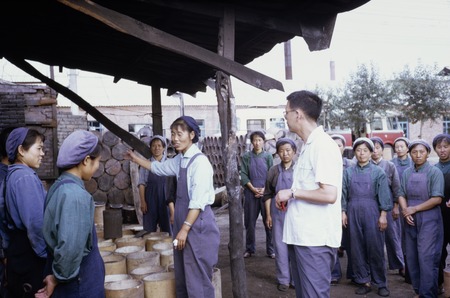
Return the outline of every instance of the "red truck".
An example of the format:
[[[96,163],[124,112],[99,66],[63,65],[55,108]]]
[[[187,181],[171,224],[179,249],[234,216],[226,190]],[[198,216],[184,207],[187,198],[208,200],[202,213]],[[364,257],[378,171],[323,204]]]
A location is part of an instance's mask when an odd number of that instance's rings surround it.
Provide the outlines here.
[[[395,117],[379,116],[375,116],[373,123],[366,123],[365,132],[365,136],[369,138],[374,137],[380,137],[383,141],[385,145],[384,154],[384,158],[391,159],[394,154],[393,142],[399,137],[404,137],[404,132],[400,129],[394,129]],[[354,138],[352,134],[351,130],[334,130],[332,131],[328,131],[329,135],[336,134],[341,134],[346,140],[346,151],[351,151]],[[346,157],[353,156],[353,152],[345,152]]]

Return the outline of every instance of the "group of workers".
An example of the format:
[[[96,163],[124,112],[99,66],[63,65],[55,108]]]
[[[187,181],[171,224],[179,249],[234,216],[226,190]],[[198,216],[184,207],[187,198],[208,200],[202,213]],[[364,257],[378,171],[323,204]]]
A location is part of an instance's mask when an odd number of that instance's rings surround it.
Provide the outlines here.
[[[290,138],[277,139],[276,150],[281,163],[274,165],[272,155],[264,150],[265,134],[256,130],[249,135],[253,149],[243,154],[240,170],[241,183],[244,189],[243,203],[246,240],[243,258],[251,258],[255,253],[255,232],[258,215],[262,214],[266,237],[266,256],[275,259],[278,290],[285,291],[294,286],[297,297],[330,297],[330,285],[338,283],[342,273],[338,255],[343,248],[348,256],[347,277],[358,285],[355,294],[366,295],[376,285],[378,296],[390,296],[386,276],[385,247],[389,269],[396,270],[409,281],[419,297],[436,297],[442,287],[447,245],[450,241],[450,214],[448,199],[450,195],[450,135],[440,134],[435,137],[431,146],[423,140],[410,141],[399,137],[394,144],[396,156],[391,162],[383,159],[384,144],[380,138],[358,138],[353,143],[354,160],[344,158],[345,139],[339,135],[329,136],[317,122],[324,102],[315,94],[308,91],[297,91],[288,96],[284,116],[290,131],[296,134],[303,142],[301,148]],[[104,265],[99,253],[94,223],[94,201],[83,185],[98,170],[102,145],[95,135],[86,131],[75,131],[65,139],[58,153],[57,164],[62,173],[47,192],[35,171],[43,161],[45,136],[35,130],[21,127],[2,131],[0,138],[1,163],[0,228],[6,269],[2,271],[2,293],[5,289],[10,297],[104,297]],[[166,139],[157,135],[150,140],[151,159],[144,159],[131,149],[123,156],[141,166],[139,186],[145,231],[168,231],[174,239],[174,259],[177,297],[214,297],[212,278],[213,268],[217,264],[220,235],[211,207],[214,201],[213,169],[207,158],[196,145],[200,136],[200,128],[192,117],[182,116],[171,124],[171,142],[178,154],[172,158],[166,158]],[[439,162],[432,166],[427,160],[433,147],[439,157]]]
[[[356,139],[353,143],[354,159],[341,158],[340,168],[333,168],[335,161],[330,159],[336,150],[333,146],[313,147],[316,132],[323,129],[312,124],[318,119],[313,116],[312,108],[295,105],[288,99],[285,116],[290,130],[297,133],[304,142],[299,155],[295,142],[287,138],[279,138],[275,148],[281,162],[273,166],[273,157],[264,150],[264,133],[256,131],[249,135],[253,149],[243,155],[241,169],[241,183],[244,188],[244,211],[246,234],[244,258],[248,258],[255,254],[255,227],[259,213],[261,213],[266,234],[266,253],[268,257],[275,258],[277,286],[280,291],[286,291],[290,287],[295,287],[297,297],[329,297],[329,285],[337,284],[343,275],[338,255],[345,249],[348,257],[346,277],[357,285],[355,295],[367,295],[375,285],[379,296],[386,297],[390,295],[387,282],[387,269],[395,270],[411,284],[417,297],[436,297],[443,292],[443,271],[446,265],[447,247],[450,241],[450,134],[437,134],[431,145],[422,139],[411,141],[404,137],[397,138],[394,143],[395,158],[389,160],[383,159],[384,142],[378,137]],[[338,246],[331,238],[318,240],[317,234],[325,238],[331,230],[333,211],[326,205],[339,206],[342,230],[342,237]],[[345,138],[341,135],[331,135],[342,155],[346,144]],[[334,190],[334,200],[317,200],[330,185]],[[343,178],[339,183],[332,183],[329,177],[320,171],[323,161],[327,164],[328,175]],[[434,166],[427,160],[433,148],[440,160]],[[326,252],[333,254],[331,271],[325,264]],[[320,248],[335,248],[339,246],[339,250],[320,251]],[[309,174],[313,174],[311,185],[306,186]],[[314,215],[322,220],[312,225]],[[322,157],[320,152],[327,152],[328,158]],[[320,252],[322,260],[313,259]],[[312,104],[314,100],[305,100],[305,94],[302,99]],[[320,190],[314,194],[307,192]],[[334,236],[341,237],[337,231]],[[309,93],[306,97],[313,98]]]

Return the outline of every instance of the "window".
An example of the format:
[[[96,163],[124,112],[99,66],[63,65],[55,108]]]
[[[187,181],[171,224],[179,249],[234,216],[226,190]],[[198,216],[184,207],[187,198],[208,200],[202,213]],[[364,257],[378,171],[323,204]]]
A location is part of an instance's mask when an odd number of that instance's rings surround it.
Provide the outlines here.
[[[409,138],[408,122],[407,118],[403,117],[398,117],[396,122],[395,120],[393,124],[393,129],[399,129],[403,130],[405,137]]]
[[[372,123],[372,130],[383,130],[382,119],[378,117],[374,118],[374,119]]]
[[[271,118],[269,119],[270,123],[270,128],[284,129],[286,128],[285,123],[285,119],[283,118]]]
[[[247,120],[247,131],[252,131],[256,130],[265,129],[265,123],[264,119],[251,119]]]
[[[200,129],[201,135],[201,137],[205,137],[206,133],[205,132],[205,123],[204,119],[195,119],[196,122]]]
[[[88,121],[88,127],[90,131],[95,131],[102,132],[104,129],[103,125],[100,122],[96,121]]]
[[[450,133],[450,117],[445,116],[444,118],[443,116],[443,133],[448,133],[446,134]]]

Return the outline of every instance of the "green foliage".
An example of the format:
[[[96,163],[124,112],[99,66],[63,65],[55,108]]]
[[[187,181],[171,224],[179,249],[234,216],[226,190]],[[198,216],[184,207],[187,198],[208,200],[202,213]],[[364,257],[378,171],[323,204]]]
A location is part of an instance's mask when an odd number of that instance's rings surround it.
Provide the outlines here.
[[[357,71],[351,74],[340,95],[334,103],[336,109],[342,111],[341,120],[342,126],[349,127],[357,134],[363,134],[366,122],[372,122],[376,112],[382,116],[387,110],[392,109],[393,98],[388,86],[385,81],[381,80],[377,69],[372,65],[368,66],[364,64],[358,66]]]
[[[412,71],[408,66],[404,67],[403,71],[395,75],[395,79],[393,82],[393,88],[401,102],[400,109],[401,113],[406,116],[411,123],[423,122],[429,120],[434,121],[448,113],[449,109],[449,85],[443,78],[437,75],[439,71],[436,66],[432,67],[420,64]]]

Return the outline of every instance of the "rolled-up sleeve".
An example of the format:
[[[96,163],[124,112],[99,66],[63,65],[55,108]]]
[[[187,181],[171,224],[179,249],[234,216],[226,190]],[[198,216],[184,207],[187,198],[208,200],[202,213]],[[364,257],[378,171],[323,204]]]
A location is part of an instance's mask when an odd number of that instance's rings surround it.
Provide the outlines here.
[[[189,167],[187,175],[188,177],[188,189],[190,201],[189,204],[189,209],[200,209],[203,211],[206,205],[210,205],[214,203],[215,197],[214,187],[213,182],[213,169],[207,157],[203,155],[196,158]]]
[[[351,173],[351,172],[348,167],[343,173],[342,191],[341,204],[342,211],[346,212],[347,210],[348,199],[349,189],[349,184]]]
[[[385,172],[379,168],[381,170],[376,172],[378,172],[378,173],[374,178],[376,182],[376,191],[378,199],[379,209],[383,211],[391,211],[392,209],[391,192]]]

